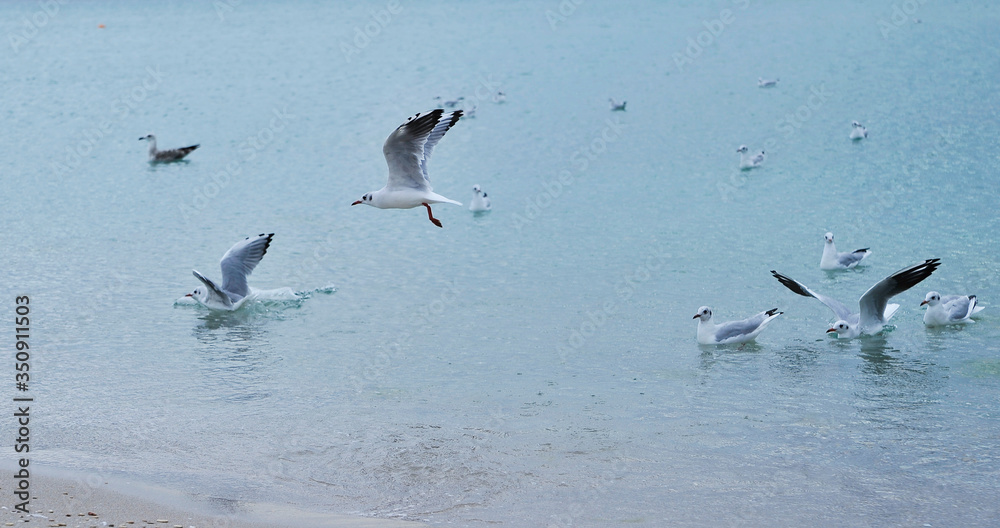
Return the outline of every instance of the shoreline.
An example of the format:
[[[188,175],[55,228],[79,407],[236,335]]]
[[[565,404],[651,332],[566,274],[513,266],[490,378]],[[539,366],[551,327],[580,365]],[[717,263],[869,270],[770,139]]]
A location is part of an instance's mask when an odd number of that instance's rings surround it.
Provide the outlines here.
[[[22,502],[15,494],[18,480],[14,478],[16,471],[7,461],[0,466],[0,524],[7,526],[35,526],[75,528],[108,527],[138,528],[142,527],[173,528],[296,528],[302,526],[364,528],[413,528],[427,525],[417,522],[333,514],[301,510],[290,505],[243,502],[213,505],[181,491],[154,486],[132,479],[113,479],[101,478],[95,483],[94,474],[44,467],[31,467],[29,481],[30,498],[26,513],[14,509],[15,505]]]

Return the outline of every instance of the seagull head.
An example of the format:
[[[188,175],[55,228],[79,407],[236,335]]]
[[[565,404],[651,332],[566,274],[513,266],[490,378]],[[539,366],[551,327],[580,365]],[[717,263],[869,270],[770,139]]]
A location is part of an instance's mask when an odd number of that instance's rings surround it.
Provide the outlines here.
[[[142,140],[155,140],[155,136],[153,134],[149,134],[145,136],[139,138],[140,142]]]
[[[478,185],[474,185],[473,189],[474,193],[478,194],[482,193],[481,187],[477,184]]]
[[[924,300],[920,304],[920,306],[926,305],[933,306],[937,305],[940,301],[940,293],[932,291],[926,295]]]
[[[198,302],[203,304],[207,298],[207,291],[202,287],[197,287],[193,292],[185,295],[185,297],[191,297]]]
[[[829,330],[828,328],[827,333],[831,333],[836,332],[838,335],[838,337],[851,334],[851,328],[849,324],[845,321],[839,319]]]
[[[825,241],[825,243],[830,244],[834,243],[834,236],[832,232],[828,232],[824,235]]]
[[[737,150],[736,152],[741,154],[744,153],[748,152],[748,147],[745,145],[741,145]]]
[[[856,121],[853,121],[852,124],[853,127],[856,128],[863,126],[858,122]]]
[[[351,204],[352,206],[362,204],[372,205],[373,193],[366,193],[361,199],[356,201]]]
[[[707,322],[711,320],[712,315],[712,311],[710,307],[706,306],[703,306],[698,309],[698,311],[694,317],[693,315],[693,319],[698,319],[700,318],[702,322]]]

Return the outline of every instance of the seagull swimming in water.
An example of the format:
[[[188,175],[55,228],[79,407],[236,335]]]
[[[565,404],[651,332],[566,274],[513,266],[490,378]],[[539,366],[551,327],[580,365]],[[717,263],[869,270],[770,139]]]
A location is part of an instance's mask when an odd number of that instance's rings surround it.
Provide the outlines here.
[[[265,255],[274,234],[262,234],[252,237],[248,237],[232,246],[224,255],[220,263],[222,274],[222,283],[220,287],[196,270],[192,270],[194,276],[203,283],[205,287],[199,287],[184,297],[191,297],[201,304],[213,309],[232,311],[237,309],[245,303],[251,292],[247,282],[247,278]]]
[[[693,319],[699,319],[697,337],[699,344],[706,345],[741,343],[752,341],[762,332],[769,323],[783,313],[773,309],[760,313],[743,320],[726,322],[716,325],[712,320],[712,310],[707,306],[701,306]]]
[[[614,98],[609,98],[610,105],[611,111],[626,111],[626,107],[627,101],[623,101],[619,104]]]
[[[383,146],[383,151],[388,167],[388,179],[386,185],[380,190],[368,193],[350,205],[363,204],[382,209],[396,208],[407,209],[422,206],[426,207],[429,220],[437,226],[442,227],[441,222],[433,216],[430,204],[439,203],[462,204],[433,192],[428,178],[427,164],[434,147],[454,124],[458,122],[464,112],[459,110],[445,114],[443,109],[436,109],[431,111],[417,114],[409,119],[389,135]]]
[[[943,296],[935,291],[930,291],[920,305],[928,306],[923,318],[925,326],[941,326],[953,324],[962,324],[976,322],[970,318],[985,308],[978,305],[977,295],[949,295]]]
[[[834,236],[830,231],[824,235],[825,243],[820,265],[820,269],[828,270],[848,269],[856,266],[871,254],[870,248],[859,249],[852,252],[838,252],[834,243]]]
[[[482,191],[480,186],[478,184],[473,186],[474,196],[470,204],[469,210],[476,213],[485,212],[491,210],[491,202],[486,193]]]
[[[899,308],[899,304],[888,304],[889,299],[911,288],[931,275],[940,264],[940,259],[930,259],[897,272],[879,282],[867,290],[859,300],[860,313],[854,313],[843,303],[815,292],[802,284],[773,270],[770,271],[775,278],[794,293],[819,300],[833,311],[838,319],[826,333],[836,332],[838,337],[853,338],[865,334],[874,334],[880,331]]]
[[[502,91],[498,91],[493,97],[493,102],[498,104],[505,103],[506,101],[506,94]]]
[[[759,166],[765,161],[765,153],[762,149],[759,153],[752,155],[748,155],[749,150],[746,145],[742,145],[736,150],[740,155],[740,170],[748,170]]]
[[[868,132],[866,128],[857,121],[852,121],[852,130],[849,136],[851,140],[858,140],[863,139],[868,137]]]
[[[768,80],[764,80],[759,77],[758,80],[758,88],[768,88],[775,87],[780,80],[781,79]]]
[[[150,162],[169,162],[182,160],[182,159],[200,146],[200,144],[196,144],[191,146],[175,149],[165,150],[161,151],[157,149],[156,138],[152,133],[138,139],[141,141],[146,139],[149,143],[149,148],[148,150]]]

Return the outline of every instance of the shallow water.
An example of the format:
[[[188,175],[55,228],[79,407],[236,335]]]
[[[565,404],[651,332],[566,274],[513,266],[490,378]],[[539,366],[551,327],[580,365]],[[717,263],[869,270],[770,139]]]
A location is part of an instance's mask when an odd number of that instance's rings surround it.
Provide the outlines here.
[[[5,299],[29,293],[33,316],[34,463],[141,479],[204,497],[289,503],[308,509],[473,526],[498,522],[514,526],[679,525],[995,525],[998,465],[998,284],[996,142],[998,132],[998,7],[989,3],[902,3],[911,13],[896,27],[892,2],[841,5],[755,2],[578,4],[503,2],[341,5],[306,2],[68,3],[28,32],[41,4],[2,3],[3,136]],[[478,217],[458,206],[436,206],[439,230],[419,210],[385,211],[348,204],[385,183],[381,143],[406,117],[462,94],[478,114],[457,124],[436,148],[429,168],[435,191],[468,204],[475,183],[491,194],[494,211]],[[840,342],[824,334],[832,316],[823,305],[785,290],[768,273],[773,268],[848,303],[888,273],[933,256],[944,263],[929,280],[900,296],[892,329],[874,338]],[[264,231],[277,233],[250,284],[312,293],[299,303],[263,303],[222,315],[173,301],[197,286],[192,267],[217,278],[220,255],[242,237]],[[694,311],[707,303],[723,321],[775,307],[786,312],[752,345],[714,349],[696,345]],[[976,294],[987,307],[978,323],[959,328],[924,329],[918,304],[928,290]],[[864,268],[841,273],[819,271],[822,235],[830,229],[842,250],[874,248]],[[149,166],[140,137],[152,131],[163,149],[201,142],[187,163]],[[762,169],[737,171],[739,144],[769,152]],[[848,141],[852,119],[869,127],[868,140]],[[610,112],[607,98],[628,100],[627,112]],[[757,77],[782,79],[773,89],[758,89]]]

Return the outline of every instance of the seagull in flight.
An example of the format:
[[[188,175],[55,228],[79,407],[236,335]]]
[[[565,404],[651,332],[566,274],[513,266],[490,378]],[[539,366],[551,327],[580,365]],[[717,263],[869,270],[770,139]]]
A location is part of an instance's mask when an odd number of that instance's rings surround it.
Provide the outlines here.
[[[769,323],[783,313],[773,309],[762,312],[743,320],[726,322],[716,325],[712,320],[712,309],[707,306],[701,306],[693,319],[699,319],[697,337],[699,344],[706,345],[741,343],[752,341],[762,332]]]
[[[200,303],[212,309],[232,311],[237,309],[245,303],[251,291],[247,283],[247,278],[258,264],[266,252],[274,234],[260,234],[255,237],[248,237],[232,246],[224,255],[220,263],[222,274],[222,282],[221,287],[194,269],[192,274],[203,283],[204,287],[199,287],[185,297],[191,297]]]
[[[199,147],[200,143],[190,146],[176,149],[162,150],[157,150],[156,138],[154,134],[149,134],[138,139],[141,141],[146,139],[149,143],[149,147],[148,151],[149,157],[149,161],[154,163],[161,162],[166,162],[179,161]]]
[[[446,113],[440,108],[431,111],[417,114],[409,119],[389,135],[383,146],[383,151],[389,170],[387,183],[382,189],[365,194],[360,200],[355,201],[351,205],[363,204],[382,209],[396,208],[407,209],[422,206],[426,207],[429,219],[435,226],[442,227],[441,222],[433,216],[430,204],[438,203],[463,204],[432,192],[427,171],[427,162],[435,146],[452,126],[457,123],[463,114],[462,110]]]
[[[978,305],[977,295],[941,295],[935,291],[930,291],[919,305],[928,307],[924,315],[923,320],[926,326],[941,326],[953,324],[962,324],[974,322],[971,317],[985,308]]]
[[[833,270],[853,268],[871,254],[870,248],[859,249],[852,252],[838,252],[834,243],[834,236],[831,231],[824,234],[825,242],[823,253],[821,259],[820,268],[824,270]]]
[[[816,298],[832,310],[838,319],[826,333],[836,332],[838,337],[853,338],[865,334],[874,334],[880,331],[899,308],[899,304],[888,304],[889,299],[909,289],[930,276],[940,264],[940,259],[934,258],[898,271],[869,288],[861,297],[859,301],[860,313],[854,313],[843,303],[815,292],[802,284],[773,270],[770,271],[776,279],[793,292],[803,296]]]

